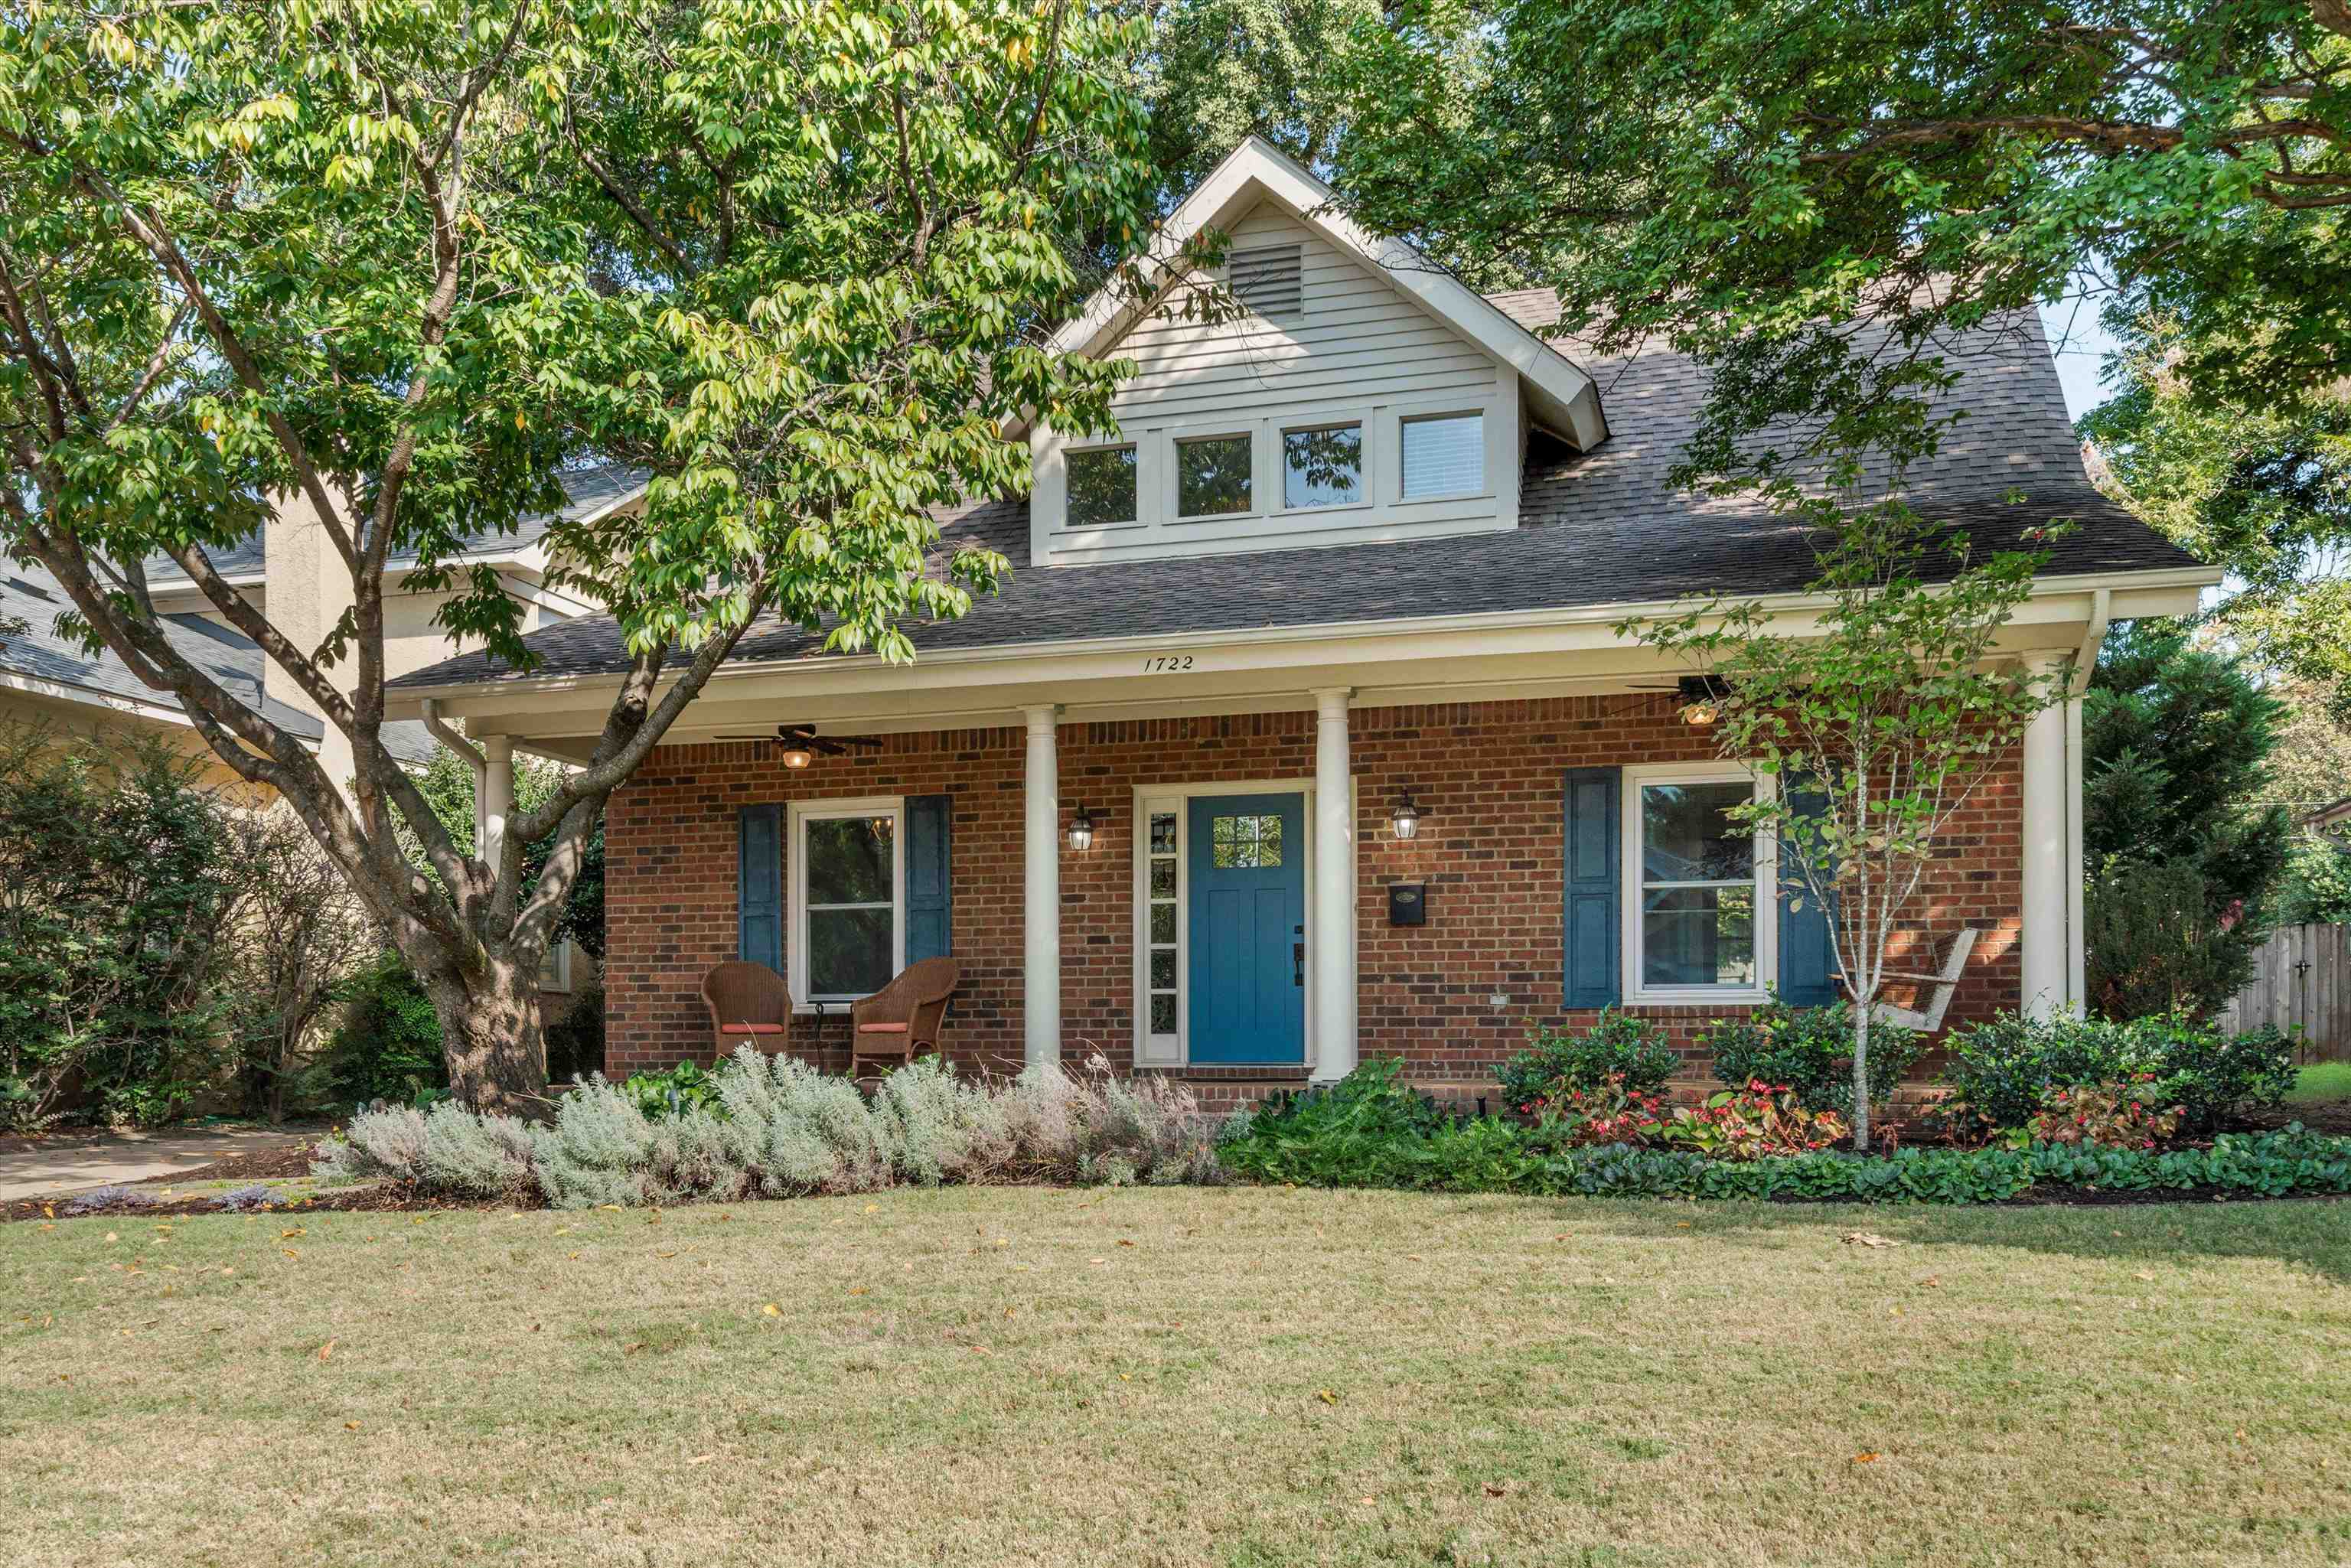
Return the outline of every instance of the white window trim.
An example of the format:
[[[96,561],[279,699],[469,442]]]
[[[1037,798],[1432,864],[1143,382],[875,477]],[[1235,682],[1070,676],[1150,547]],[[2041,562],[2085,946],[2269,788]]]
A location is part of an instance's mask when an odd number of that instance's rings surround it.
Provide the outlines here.
[[[1068,517],[1066,476],[1064,480],[1063,523],[1065,529],[1094,534],[1140,528],[1147,526],[1145,499],[1143,444],[1135,439],[1110,441],[1092,441],[1071,444],[1063,452],[1064,476],[1068,459],[1083,454],[1130,451],[1134,453],[1134,517],[1123,520],[1078,526]]]
[[[1756,986],[1647,987],[1642,983],[1642,789],[1649,785],[1736,782],[1750,784],[1760,801],[1776,797],[1776,779],[1736,763],[1630,765],[1622,769],[1620,809],[1622,951],[1621,993],[1627,1005],[1743,1005],[1768,1002],[1777,969],[1776,852],[1771,835],[1759,828],[1754,846]]]
[[[1495,458],[1492,438],[1491,417],[1487,407],[1482,403],[1474,406],[1398,409],[1397,415],[1395,494],[1398,506],[1420,506],[1492,497],[1494,491],[1492,481]],[[1404,427],[1411,424],[1470,418],[1479,419],[1480,475],[1479,484],[1468,488],[1412,496],[1406,492]]]
[[[1264,443],[1259,421],[1249,424],[1170,433],[1167,437],[1167,491],[1165,514],[1170,526],[1186,526],[1259,517],[1265,513],[1261,470]],[[1249,507],[1222,512],[1186,514],[1181,511],[1181,451],[1185,446],[1221,441],[1244,441],[1249,446]]]
[[[1361,416],[1322,420],[1280,420],[1273,430],[1274,475],[1280,505],[1270,509],[1269,516],[1282,518],[1298,518],[1369,510],[1376,505],[1374,448],[1372,420]],[[1358,434],[1357,499],[1318,506],[1292,506],[1288,503],[1287,439],[1290,434],[1322,432],[1353,427]]]
[[[893,821],[893,934],[892,976],[905,969],[906,905],[906,860],[904,808],[902,797],[868,797],[797,801],[789,803],[789,889],[787,936],[790,990],[796,1012],[813,1012],[817,1002],[834,1004],[857,1001],[869,993],[810,995],[809,973],[806,825],[810,821],[888,816]]]

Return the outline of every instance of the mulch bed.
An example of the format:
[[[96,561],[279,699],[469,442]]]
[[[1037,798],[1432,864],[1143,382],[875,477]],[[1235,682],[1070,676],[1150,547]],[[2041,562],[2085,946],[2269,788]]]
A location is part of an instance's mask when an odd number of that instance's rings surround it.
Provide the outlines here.
[[[200,1166],[144,1178],[132,1186],[175,1186],[196,1181],[232,1179],[255,1181],[281,1180],[309,1176],[312,1163],[318,1156],[316,1144],[306,1143],[277,1148],[236,1153]]]
[[[498,1202],[427,1197],[398,1184],[381,1183],[319,1196],[296,1195],[286,1202],[242,1211],[221,1208],[218,1193],[142,1204],[130,1200],[68,1217],[63,1210],[73,1195],[13,1199],[0,1203],[0,1223],[50,1220],[66,1218],[160,1218],[236,1212],[428,1212],[496,1209],[513,1207]],[[274,1149],[236,1153],[204,1166],[118,1185],[135,1187],[176,1187],[197,1182],[229,1180],[261,1183],[308,1176],[317,1153],[315,1145],[308,1143]]]

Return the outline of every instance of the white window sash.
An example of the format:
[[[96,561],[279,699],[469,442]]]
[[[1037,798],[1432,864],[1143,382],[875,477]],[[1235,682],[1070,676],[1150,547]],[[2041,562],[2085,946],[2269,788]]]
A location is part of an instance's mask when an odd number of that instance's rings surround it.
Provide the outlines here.
[[[1620,883],[1627,891],[1622,899],[1620,994],[1626,1004],[1758,1004],[1769,1000],[1777,966],[1776,885],[1771,838],[1761,827],[1754,831],[1751,878],[1654,881],[1646,876],[1643,790],[1653,786],[1732,783],[1748,785],[1758,801],[1775,798],[1775,779],[1734,764],[1664,764],[1625,768],[1620,801],[1622,853]],[[1689,890],[1753,889],[1754,901],[1752,953],[1756,979],[1752,985],[1728,983],[1662,986],[1645,984],[1644,919],[1647,892]]]
[[[815,1003],[837,1004],[862,1000],[867,993],[811,993],[809,969],[810,915],[825,912],[883,909],[892,911],[892,976],[904,971],[905,965],[905,824],[903,797],[875,797],[790,803],[789,808],[790,833],[789,918],[788,929],[789,985],[796,1009],[810,1012]],[[812,904],[808,897],[808,827],[811,822],[885,817],[892,820],[892,897],[886,901]]]

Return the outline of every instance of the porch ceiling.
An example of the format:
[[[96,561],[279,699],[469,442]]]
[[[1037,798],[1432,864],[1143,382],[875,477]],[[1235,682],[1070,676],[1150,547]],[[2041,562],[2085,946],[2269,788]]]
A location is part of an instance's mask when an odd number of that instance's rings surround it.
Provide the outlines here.
[[[1689,667],[1618,636],[1615,623],[1649,607],[1624,606],[1599,611],[1448,618],[1423,624],[1283,628],[1280,632],[1108,639],[1056,646],[925,653],[914,665],[893,666],[872,658],[820,658],[723,668],[671,732],[669,744],[695,744],[789,723],[812,723],[834,733],[885,733],[1019,725],[1024,708],[1058,704],[1067,723],[1311,709],[1315,690],[1350,689],[1356,707],[1604,694],[1659,688]],[[465,718],[475,734],[507,734],[534,752],[584,760],[606,718],[616,676],[563,675],[434,690],[443,714]],[[2184,613],[2194,609],[2206,570],[2172,574],[2137,573],[2105,581],[2047,580],[2001,634],[2002,650],[2021,657],[2080,653],[2105,618]],[[1791,598],[1775,606],[1778,626],[1801,632],[1815,619],[1804,601]],[[391,716],[417,716],[423,693],[389,693]]]

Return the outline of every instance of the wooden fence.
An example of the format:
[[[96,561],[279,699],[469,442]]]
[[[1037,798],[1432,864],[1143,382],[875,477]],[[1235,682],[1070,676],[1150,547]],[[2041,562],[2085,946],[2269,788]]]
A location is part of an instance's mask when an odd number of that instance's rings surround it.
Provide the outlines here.
[[[2221,1010],[2218,1021],[2226,1029],[2241,1030],[2268,1026],[2301,1031],[2297,1060],[2304,1062],[2351,1061],[2351,925],[2311,924],[2276,928],[2259,950],[2253,980]]]

